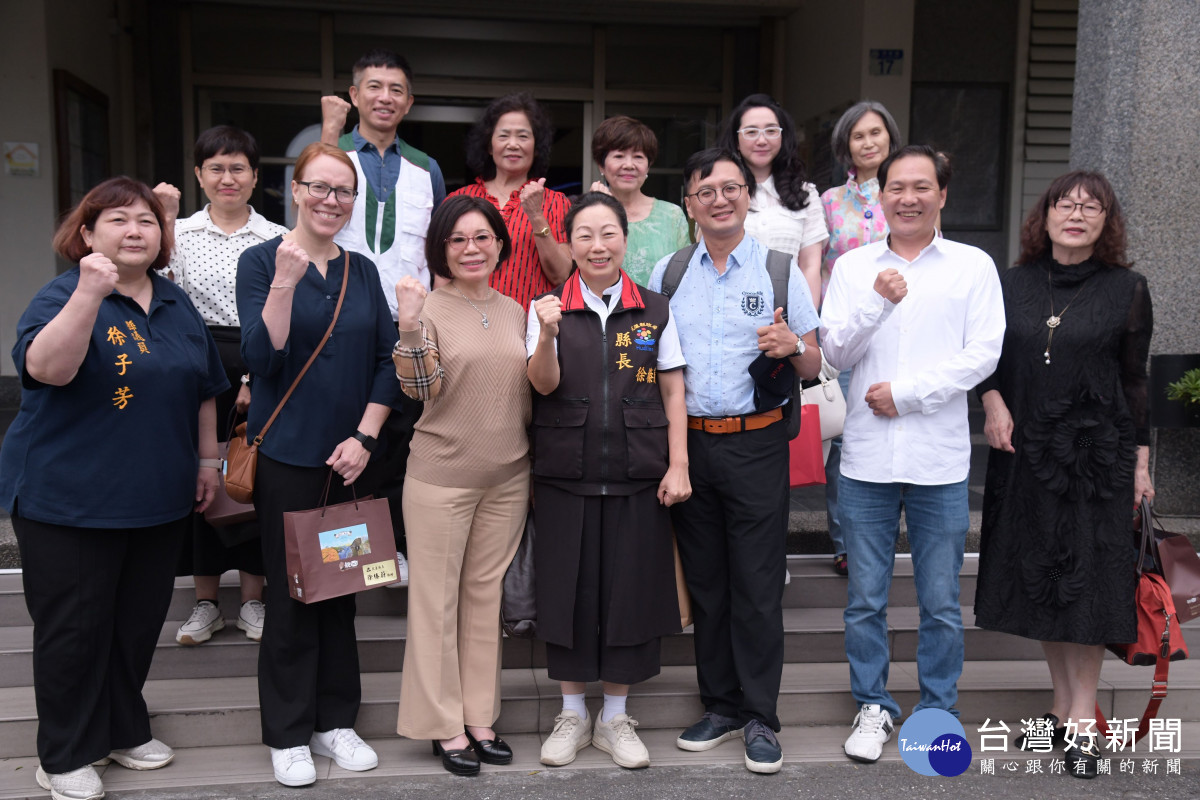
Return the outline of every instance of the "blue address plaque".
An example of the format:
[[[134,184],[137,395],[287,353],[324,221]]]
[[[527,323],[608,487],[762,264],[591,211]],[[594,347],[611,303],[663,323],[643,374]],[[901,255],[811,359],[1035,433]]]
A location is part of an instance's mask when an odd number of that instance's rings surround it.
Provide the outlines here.
[[[869,75],[899,76],[903,74],[903,61],[904,53],[903,49],[869,49]]]

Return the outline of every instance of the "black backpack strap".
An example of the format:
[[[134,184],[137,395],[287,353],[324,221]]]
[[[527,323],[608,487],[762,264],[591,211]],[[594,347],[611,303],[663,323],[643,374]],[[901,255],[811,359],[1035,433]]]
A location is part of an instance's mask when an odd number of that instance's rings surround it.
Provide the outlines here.
[[[788,307],[788,289],[792,259],[790,255],[779,251],[769,250],[766,260],[766,267],[772,283],[773,301],[771,309],[773,314],[774,308],[782,308],[783,312],[782,316],[785,322],[789,320]]]
[[[670,299],[677,289],[688,266],[691,258],[698,247],[697,243],[681,249],[672,254],[663,275],[660,292]]]

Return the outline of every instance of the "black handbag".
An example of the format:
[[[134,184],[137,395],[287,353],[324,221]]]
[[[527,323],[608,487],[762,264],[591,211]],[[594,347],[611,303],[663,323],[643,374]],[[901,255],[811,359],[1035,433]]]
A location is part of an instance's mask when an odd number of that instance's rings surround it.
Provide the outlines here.
[[[534,545],[535,537],[534,516],[530,508],[522,538],[515,555],[506,572],[503,582],[501,619],[504,632],[511,638],[534,638],[536,634],[536,593],[534,563]]]

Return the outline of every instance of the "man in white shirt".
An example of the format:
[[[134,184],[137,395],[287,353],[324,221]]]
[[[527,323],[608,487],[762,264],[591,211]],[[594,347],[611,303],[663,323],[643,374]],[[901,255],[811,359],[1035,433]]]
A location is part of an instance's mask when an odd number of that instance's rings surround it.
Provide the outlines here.
[[[887,690],[889,651],[886,615],[901,509],[905,513],[920,612],[917,659],[921,697],[913,712],[934,707],[956,714],[957,682],[963,663],[963,637],[958,580],[969,522],[967,479],[970,455],[966,393],[991,374],[1000,356],[1005,320],[1000,284],[994,262],[981,250],[937,236],[936,223],[945,200],[950,166],[929,147],[908,145],[880,166],[881,204],[891,230],[887,239],[850,251],[838,259],[822,310],[821,341],[827,360],[840,369],[853,368],[844,433],[839,498],[849,565],[849,597],[844,615],[846,652],[850,664],[852,692],[860,709],[844,751],[855,761],[875,762],[901,710]]]

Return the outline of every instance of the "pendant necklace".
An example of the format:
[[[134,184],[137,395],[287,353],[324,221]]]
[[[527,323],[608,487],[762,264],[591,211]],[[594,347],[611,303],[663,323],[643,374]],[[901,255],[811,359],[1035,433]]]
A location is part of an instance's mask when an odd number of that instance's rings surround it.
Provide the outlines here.
[[[491,294],[489,289],[488,300],[484,302],[484,309],[482,310],[471,301],[459,288],[456,283],[451,283],[456,291],[476,312],[480,314],[482,327],[485,329],[489,329],[489,320],[486,311],[490,302]]]
[[[1050,353],[1054,330],[1062,323],[1062,317],[1086,285],[1086,279],[1064,308],[1057,315],[1054,310],[1053,297],[1052,270],[1048,268],[1048,291],[1050,298],[1050,304],[1051,312],[1045,323],[1049,329],[1046,348],[1044,354],[1045,364],[1049,365],[1051,361]]]

